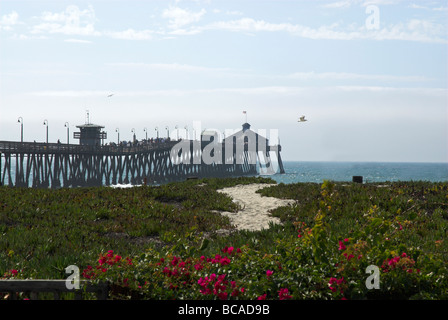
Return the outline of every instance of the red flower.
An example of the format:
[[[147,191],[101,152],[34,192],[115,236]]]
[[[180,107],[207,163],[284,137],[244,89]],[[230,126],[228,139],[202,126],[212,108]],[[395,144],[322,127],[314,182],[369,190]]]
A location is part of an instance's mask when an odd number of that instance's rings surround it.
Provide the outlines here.
[[[266,295],[268,294],[264,294],[260,296],[256,299],[259,300],[266,300]]]
[[[174,256],[171,262],[172,267],[173,266],[176,266],[179,260],[179,258]]]
[[[222,300],[227,300],[227,296],[228,296],[227,292],[220,292],[218,295],[219,299]]]
[[[289,290],[286,288],[282,288],[278,291],[279,295],[279,299],[281,300],[285,300],[293,298],[291,297],[293,296],[289,295]]]

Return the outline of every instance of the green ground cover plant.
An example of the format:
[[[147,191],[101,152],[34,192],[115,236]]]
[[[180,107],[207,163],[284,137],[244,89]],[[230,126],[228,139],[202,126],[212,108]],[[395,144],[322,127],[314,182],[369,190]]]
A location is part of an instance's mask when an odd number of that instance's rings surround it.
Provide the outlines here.
[[[404,182],[374,184],[338,183],[333,182],[284,184],[267,187],[258,192],[262,195],[296,200],[295,204],[275,209],[271,213],[283,222],[258,232],[240,231],[234,229],[227,218],[220,215],[218,211],[234,211],[239,209],[232,199],[216,190],[240,184],[257,183],[276,184],[272,179],[248,177],[239,178],[191,180],[154,187],[144,186],[118,190],[110,187],[48,190],[0,187],[0,271],[4,278],[64,279],[67,265],[77,265],[82,271],[82,278],[94,281],[107,281],[111,284],[110,299],[399,299],[448,299],[448,244],[446,240],[448,229],[448,183]],[[369,270],[373,265],[378,275],[378,288],[367,285],[375,283]]]

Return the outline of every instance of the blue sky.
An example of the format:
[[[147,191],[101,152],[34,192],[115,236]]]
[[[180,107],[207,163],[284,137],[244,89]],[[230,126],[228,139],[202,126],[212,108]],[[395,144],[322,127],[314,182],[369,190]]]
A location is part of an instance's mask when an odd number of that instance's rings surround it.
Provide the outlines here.
[[[120,138],[130,140],[134,129],[138,139],[145,138],[144,127],[149,136],[156,136],[155,127],[165,136],[167,127],[174,136],[175,127],[191,129],[195,121],[200,121],[202,129],[239,129],[245,120],[244,110],[253,130],[266,130],[268,137],[278,131],[284,160],[325,161],[381,161],[448,162],[447,67],[448,4],[444,1],[364,0],[303,1],[269,0],[123,1],[40,1],[0,0],[0,140],[20,140],[19,116],[23,118],[25,141],[45,141],[46,128],[42,121],[48,120],[49,140],[66,142],[65,122],[69,122],[72,135],[76,125],[84,124],[88,109],[91,122],[105,126],[109,141],[117,141],[116,127],[120,132]],[[296,121],[303,114],[309,120],[303,124]]]

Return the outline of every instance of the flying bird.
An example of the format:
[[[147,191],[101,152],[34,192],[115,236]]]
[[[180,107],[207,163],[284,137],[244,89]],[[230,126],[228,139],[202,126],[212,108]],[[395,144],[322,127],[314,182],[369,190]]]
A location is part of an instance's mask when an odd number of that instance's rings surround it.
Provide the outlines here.
[[[304,122],[308,120],[306,118],[305,120],[305,116],[301,116],[298,121],[299,122]]]
[[[113,94],[110,94],[106,97],[111,97],[115,94],[111,93]]]

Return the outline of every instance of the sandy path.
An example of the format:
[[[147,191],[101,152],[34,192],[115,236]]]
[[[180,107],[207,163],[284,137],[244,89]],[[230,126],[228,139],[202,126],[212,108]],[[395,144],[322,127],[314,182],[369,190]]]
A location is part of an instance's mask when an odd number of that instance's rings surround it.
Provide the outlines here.
[[[270,197],[263,197],[255,191],[270,186],[269,184],[251,184],[249,185],[238,185],[234,187],[226,188],[217,191],[222,192],[230,196],[234,201],[240,205],[243,209],[235,213],[233,212],[219,212],[222,214],[229,217],[231,221],[231,223],[235,225],[237,229],[255,231],[269,228],[269,223],[272,222],[280,225],[280,221],[277,217],[272,217],[268,211],[279,207],[294,203],[296,200],[286,200]]]

